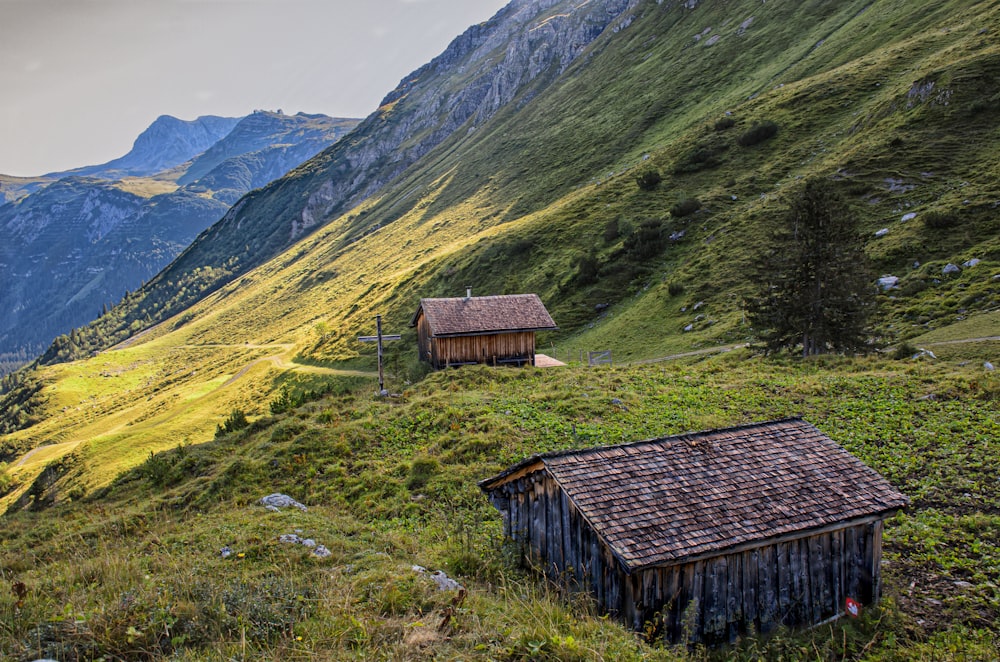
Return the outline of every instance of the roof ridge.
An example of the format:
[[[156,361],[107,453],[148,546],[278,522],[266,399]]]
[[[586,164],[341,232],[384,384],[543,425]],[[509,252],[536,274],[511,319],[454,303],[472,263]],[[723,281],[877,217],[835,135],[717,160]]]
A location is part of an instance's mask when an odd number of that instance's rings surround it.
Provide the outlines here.
[[[576,455],[584,455],[609,450],[630,448],[645,444],[675,440],[679,441],[696,442],[700,438],[716,433],[739,431],[770,426],[783,423],[798,422],[804,423],[815,429],[814,425],[805,420],[802,416],[793,416],[773,420],[752,422],[728,427],[692,431],[671,435],[646,439],[620,444],[609,444],[577,449],[565,449],[534,454],[525,458],[499,474],[476,483],[483,489],[491,484],[531,464],[548,459]]]

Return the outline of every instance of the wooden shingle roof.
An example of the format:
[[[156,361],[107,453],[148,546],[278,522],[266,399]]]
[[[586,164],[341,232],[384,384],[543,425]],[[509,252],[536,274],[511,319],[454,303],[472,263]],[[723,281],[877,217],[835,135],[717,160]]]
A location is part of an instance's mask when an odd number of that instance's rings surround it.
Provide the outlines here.
[[[520,294],[458,298],[423,298],[411,321],[411,326],[415,326],[421,311],[426,319],[433,337],[441,337],[484,334],[503,332],[550,330],[558,328],[538,296],[534,294]]]
[[[904,507],[909,501],[883,478],[813,426],[800,419],[790,419],[606,447],[535,455],[479,485],[487,493],[506,482],[536,471],[546,471],[558,483],[583,516],[629,571],[653,565],[664,565],[769,539],[876,515],[884,515]]]

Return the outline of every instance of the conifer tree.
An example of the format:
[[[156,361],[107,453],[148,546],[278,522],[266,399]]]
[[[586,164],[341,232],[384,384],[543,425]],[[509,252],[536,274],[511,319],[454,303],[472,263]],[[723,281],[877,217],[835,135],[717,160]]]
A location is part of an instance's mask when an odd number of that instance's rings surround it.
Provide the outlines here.
[[[834,352],[858,352],[870,348],[869,322],[874,312],[876,290],[872,273],[857,226],[857,219],[846,202],[829,181],[810,178],[794,196],[779,226],[770,239],[770,250],[762,259],[755,275],[758,289],[746,303],[748,318],[756,336],[767,352],[800,348],[803,356]]]

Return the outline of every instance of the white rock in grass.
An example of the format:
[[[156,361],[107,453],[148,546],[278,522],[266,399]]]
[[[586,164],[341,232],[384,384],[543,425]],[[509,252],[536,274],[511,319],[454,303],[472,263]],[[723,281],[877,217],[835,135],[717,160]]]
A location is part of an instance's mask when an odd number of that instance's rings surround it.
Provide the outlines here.
[[[888,276],[883,276],[878,279],[878,284],[883,291],[891,289],[897,288],[899,280],[899,278],[895,276],[891,275],[886,275]]]
[[[274,512],[278,511],[282,508],[289,507],[294,507],[306,512],[308,508],[292,498],[286,495],[278,493],[274,493],[260,499],[259,503],[268,509]]]
[[[448,591],[461,589],[463,587],[457,581],[449,577],[442,570],[436,570],[430,574],[432,579],[438,586],[439,590],[444,591]]]

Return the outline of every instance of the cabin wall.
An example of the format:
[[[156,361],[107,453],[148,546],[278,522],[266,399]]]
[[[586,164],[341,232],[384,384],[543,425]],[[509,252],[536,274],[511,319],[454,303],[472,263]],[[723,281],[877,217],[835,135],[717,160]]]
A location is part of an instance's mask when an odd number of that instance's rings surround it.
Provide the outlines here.
[[[416,324],[419,356],[420,360],[427,361],[433,365],[436,365],[436,358],[434,352],[435,347],[433,346],[430,328],[425,315],[421,311],[418,315]]]
[[[628,578],[621,564],[585,521],[555,481],[543,471],[537,471],[500,486],[490,493],[491,502],[503,515],[505,536],[516,544],[523,559],[532,566],[543,571],[554,581],[578,586],[594,593],[601,612],[619,615],[635,606],[629,590]]]
[[[713,644],[730,642],[753,631],[766,633],[781,625],[792,627],[813,625],[844,613],[847,597],[869,606],[877,601],[880,591],[882,521],[876,521],[683,564],[642,570],[629,577],[635,597],[635,609],[627,610],[632,626],[639,628],[650,622],[669,641]]]
[[[535,351],[535,332],[504,333],[440,338],[429,338],[432,362],[436,368],[473,363],[495,364],[499,363],[528,362],[533,364]],[[422,352],[422,356],[426,356],[426,352]]]
[[[505,535],[517,544],[523,557],[556,581],[570,580],[595,594],[599,610],[615,615],[636,630],[651,628],[671,643],[726,643],[754,631],[766,633],[781,625],[792,627],[816,624],[843,613],[848,596],[867,606],[877,601],[880,591],[882,521],[861,524],[686,563],[643,569],[628,575],[552,478],[542,469],[503,484],[490,492],[490,499],[504,517]]]

